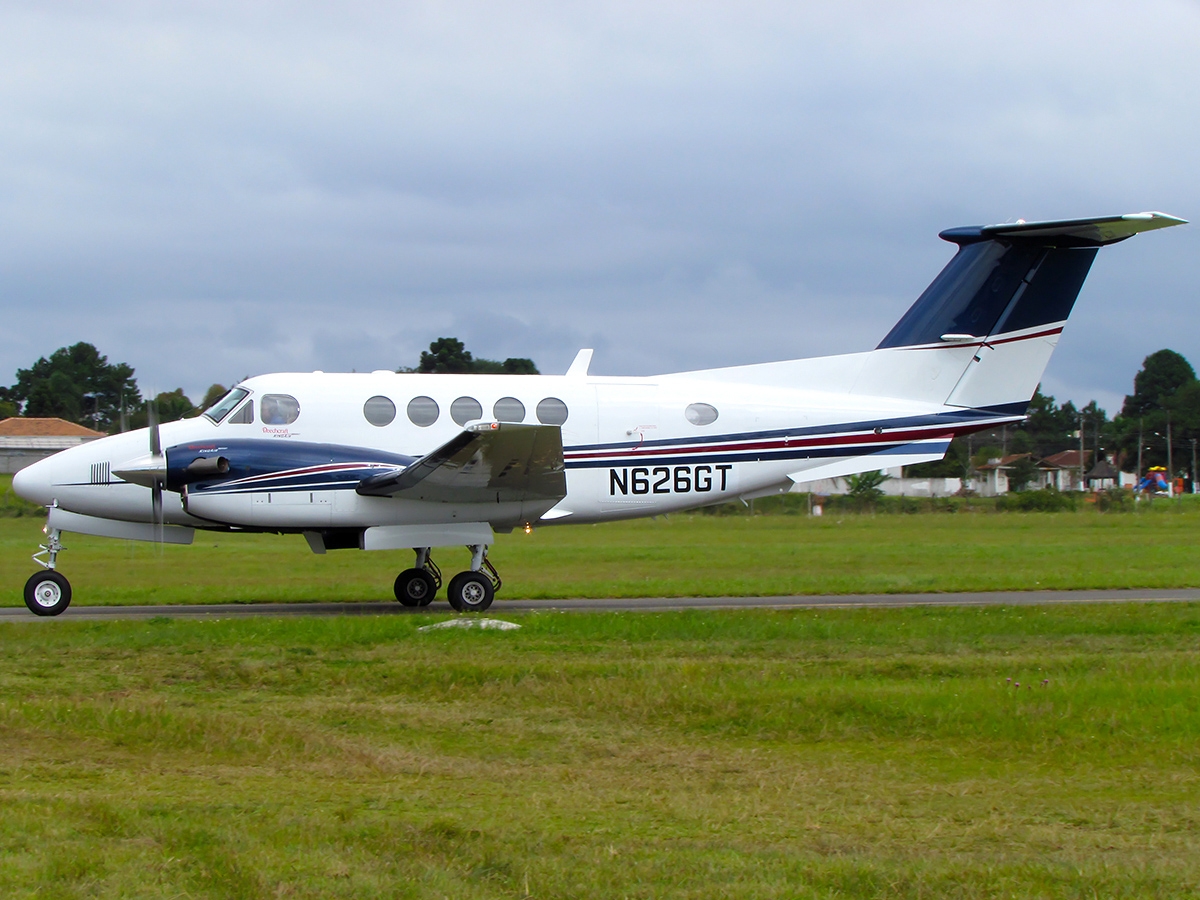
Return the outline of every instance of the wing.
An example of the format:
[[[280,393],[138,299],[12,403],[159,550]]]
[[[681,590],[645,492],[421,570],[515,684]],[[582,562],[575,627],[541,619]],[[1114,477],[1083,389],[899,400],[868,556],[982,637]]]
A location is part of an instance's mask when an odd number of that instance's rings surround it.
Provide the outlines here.
[[[383,473],[363,479],[356,489],[359,494],[369,496],[392,496],[416,500],[459,503],[557,501],[567,496],[560,427],[552,425],[529,425],[509,423],[485,423],[470,428],[406,468]]]

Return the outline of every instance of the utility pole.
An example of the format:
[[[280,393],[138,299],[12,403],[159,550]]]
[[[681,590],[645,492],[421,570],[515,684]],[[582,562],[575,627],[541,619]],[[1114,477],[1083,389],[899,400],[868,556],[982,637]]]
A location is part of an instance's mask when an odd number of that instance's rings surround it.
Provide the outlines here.
[[[1079,414],[1079,439],[1080,443],[1079,454],[1079,490],[1086,491],[1086,486],[1084,472],[1085,467],[1084,462],[1085,445],[1084,440],[1084,432],[1085,424],[1082,410]]]
[[[1139,416],[1139,424],[1137,456],[1137,469],[1136,476],[1137,484],[1140,485],[1142,477],[1143,443],[1143,426],[1144,418]]]
[[[1172,436],[1170,412],[1168,410],[1167,421],[1167,433],[1166,437],[1167,443],[1167,448],[1168,494],[1169,498],[1174,495],[1174,475],[1172,459]]]
[[[1191,485],[1192,494],[1197,494],[1197,439],[1192,437],[1190,441],[1192,450]]]

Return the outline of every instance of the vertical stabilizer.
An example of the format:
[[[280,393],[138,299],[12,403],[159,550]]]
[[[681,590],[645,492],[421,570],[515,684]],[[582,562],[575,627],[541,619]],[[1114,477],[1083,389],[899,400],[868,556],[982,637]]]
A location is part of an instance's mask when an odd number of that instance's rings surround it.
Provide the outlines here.
[[[1100,246],[1121,241],[1140,232],[1180,224],[1184,221],[1161,213],[1141,213],[1123,216],[950,229],[939,236],[960,246],[958,252],[867,359],[852,392],[972,408],[1023,409],[1033,395]]]

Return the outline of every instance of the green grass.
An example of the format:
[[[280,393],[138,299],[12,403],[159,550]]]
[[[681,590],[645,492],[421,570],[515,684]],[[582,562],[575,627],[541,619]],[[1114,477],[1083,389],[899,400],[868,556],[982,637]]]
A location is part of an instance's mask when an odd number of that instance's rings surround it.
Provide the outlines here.
[[[791,515],[724,516],[692,515],[591,526],[564,526],[500,536],[491,555],[506,582],[499,598],[762,595],[1044,589],[1200,587],[1200,506],[1159,503],[1146,512],[1105,514],[1095,512],[890,515],[830,514],[820,518]],[[366,600],[389,600],[395,573],[411,565],[412,553],[340,551],[314,556],[299,536],[198,534],[193,547],[161,546],[67,534],[60,566],[73,583],[77,604],[119,604]],[[29,558],[41,538],[41,518],[0,518],[0,605],[21,605],[21,586],[35,568]],[[448,575],[466,566],[467,554],[460,548],[445,548],[434,554]]]
[[[519,632],[417,632],[431,617],[90,623],[34,620],[0,625],[0,893],[6,897],[745,897],[1196,897],[1200,891],[1200,606],[1185,604],[1077,607],[644,614],[528,614]]]
[[[18,497],[12,487],[12,475],[0,474],[0,519],[27,516],[44,517],[45,513],[44,508]]]

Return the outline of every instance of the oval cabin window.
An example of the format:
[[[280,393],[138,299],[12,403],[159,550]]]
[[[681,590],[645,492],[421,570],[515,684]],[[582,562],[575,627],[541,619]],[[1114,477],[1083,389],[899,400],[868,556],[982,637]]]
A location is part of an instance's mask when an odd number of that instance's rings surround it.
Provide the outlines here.
[[[411,400],[407,407],[407,415],[412,423],[421,427],[428,427],[436,422],[440,413],[438,405],[433,399],[427,396],[419,396]]]
[[[545,398],[536,406],[536,415],[540,423],[550,425],[561,425],[565,423],[568,417],[568,410],[566,404],[558,398]]]
[[[296,421],[300,411],[298,401],[290,395],[276,394],[264,394],[260,401],[260,419],[263,424],[272,425],[287,425]]]
[[[688,421],[694,425],[701,426],[709,425],[717,420],[718,416],[718,410],[713,406],[706,403],[693,403],[688,406],[685,411],[685,415]]]
[[[474,398],[465,396],[455,399],[451,406],[451,415],[454,422],[463,427],[467,422],[483,418],[483,410],[479,401]]]
[[[396,415],[396,406],[389,398],[382,396],[373,396],[365,402],[363,410],[364,416],[369,423],[378,427],[386,426],[394,420]]]
[[[520,401],[512,397],[505,397],[500,399],[494,404],[493,413],[494,417],[497,421],[519,423],[525,419],[525,407]]]

